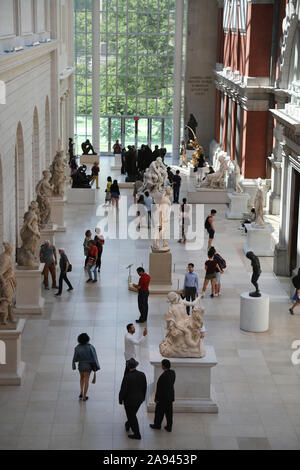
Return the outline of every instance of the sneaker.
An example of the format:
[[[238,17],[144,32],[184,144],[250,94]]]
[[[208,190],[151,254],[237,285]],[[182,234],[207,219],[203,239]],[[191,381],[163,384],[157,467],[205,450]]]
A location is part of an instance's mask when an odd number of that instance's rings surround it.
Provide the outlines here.
[[[98,280],[93,280],[92,283],[96,283],[97,281]]]
[[[56,293],[55,296],[61,296],[61,293]]]
[[[210,296],[212,299],[214,296],[213,292]]]
[[[289,311],[291,315],[294,315],[294,313],[292,309],[290,307]]]
[[[86,281],[87,283],[92,282],[92,279],[89,279]]]
[[[72,288],[67,289],[68,293],[69,292],[73,290],[73,286]]]

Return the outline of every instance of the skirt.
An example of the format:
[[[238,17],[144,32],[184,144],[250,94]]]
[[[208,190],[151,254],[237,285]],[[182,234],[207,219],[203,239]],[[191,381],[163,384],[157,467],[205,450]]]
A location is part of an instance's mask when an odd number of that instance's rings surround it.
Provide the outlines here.
[[[92,367],[91,363],[87,362],[79,362],[78,364],[78,368],[79,372],[92,372]]]
[[[297,292],[297,290],[296,290],[292,298],[293,301],[297,303],[300,303],[300,297],[298,297]]]
[[[211,274],[206,274],[205,279],[208,280],[213,280],[211,279],[216,278],[216,273],[209,273]]]
[[[119,194],[115,192],[112,192],[111,194],[111,198],[115,199],[119,199]]]

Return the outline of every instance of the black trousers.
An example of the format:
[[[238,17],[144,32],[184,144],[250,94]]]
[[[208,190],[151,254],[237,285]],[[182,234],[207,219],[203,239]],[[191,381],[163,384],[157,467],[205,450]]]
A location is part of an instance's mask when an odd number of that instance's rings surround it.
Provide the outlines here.
[[[174,203],[178,203],[179,201],[180,186],[176,185],[174,185],[173,188],[173,193]]]
[[[58,293],[60,294],[62,293],[63,283],[63,279],[66,282],[69,288],[72,288],[72,286],[68,278],[67,279],[67,274],[65,272],[61,271],[60,273],[59,280],[59,289]]]
[[[144,321],[148,320],[147,319],[148,313],[148,303],[149,291],[139,291],[138,296],[138,306],[140,314],[140,319]]]
[[[100,251],[98,248],[98,257],[96,263],[96,268],[99,269],[101,268],[101,262],[102,252],[103,250]]]
[[[196,287],[185,287],[185,297],[187,301],[194,301],[196,297]],[[189,315],[190,309],[189,305],[188,307],[187,305],[186,310],[188,315]]]
[[[125,404],[125,409],[127,417],[127,422],[129,425],[134,435],[141,437],[140,436],[139,424],[137,418],[137,416],[136,415],[139,409],[140,405],[139,403],[138,405],[132,406],[126,406]]]
[[[154,422],[155,426],[161,427],[161,424],[163,420],[164,416],[166,417],[167,425],[166,427],[170,430],[172,429],[173,419],[173,404],[174,403],[170,402],[161,401],[156,404]]]

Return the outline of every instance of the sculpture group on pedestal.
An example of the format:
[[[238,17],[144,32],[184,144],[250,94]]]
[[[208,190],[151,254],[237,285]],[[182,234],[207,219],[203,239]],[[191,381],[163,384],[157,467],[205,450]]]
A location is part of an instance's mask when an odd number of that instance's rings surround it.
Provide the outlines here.
[[[57,151],[52,163],[50,167],[51,176],[50,183],[53,187],[53,197],[59,197],[64,198],[65,172],[65,166],[64,153],[61,145],[61,141],[59,140],[58,150]]]
[[[226,183],[225,184],[226,173],[228,169],[228,164],[227,160],[225,156],[220,156],[219,159],[220,167],[215,173],[209,174],[208,173],[204,181],[200,187],[204,187],[214,189],[225,189]]]
[[[163,193],[165,187],[165,183],[167,178],[167,171],[165,165],[164,165],[161,157],[159,157],[150,164],[149,168],[145,171],[144,178],[144,184],[141,190],[141,192],[148,190],[152,196],[155,196],[155,193]]]
[[[91,175],[87,175],[86,172],[87,168],[86,165],[82,165],[78,168],[77,172],[71,175],[72,181],[72,188],[91,188],[90,183],[92,177]]]
[[[170,249],[167,243],[167,236],[170,222],[171,204],[170,197],[173,191],[169,185],[165,190],[161,199],[158,210],[158,224],[156,228],[155,239],[153,245],[152,250],[157,252],[162,251],[169,251]],[[159,244],[161,238],[163,246],[161,248]]]
[[[51,212],[50,199],[53,195],[54,187],[49,183],[50,177],[50,172],[46,170],[42,172],[43,178],[39,182],[36,187],[37,201],[39,207],[40,215],[40,226],[42,229],[45,228],[50,221]]]
[[[97,155],[97,154],[94,150],[93,146],[89,140],[88,138],[86,141],[81,144],[82,152],[83,152],[82,155],[87,155],[91,153],[93,155]]]
[[[166,336],[159,346],[160,354],[165,357],[174,357],[197,358],[205,356],[205,350],[200,330],[203,326],[203,320],[204,310],[200,304],[200,296],[194,302],[189,302],[180,298],[180,295],[174,292],[170,292],[168,295],[168,302],[170,303],[168,313],[165,318],[167,325],[166,332]],[[186,309],[186,305],[194,307],[191,315],[187,315]]]
[[[40,238],[39,217],[39,211],[38,206],[36,201],[32,201],[29,206],[28,210],[24,215],[24,222],[22,227],[20,231],[20,236],[22,241],[22,245],[17,251],[17,260],[18,266],[28,269],[37,269],[39,265],[36,255]]]
[[[0,256],[0,329],[5,327],[16,328],[17,323],[14,317],[13,309],[13,305],[16,286],[16,280],[14,270],[14,266],[12,258],[13,244],[3,243],[4,248],[4,252]]]

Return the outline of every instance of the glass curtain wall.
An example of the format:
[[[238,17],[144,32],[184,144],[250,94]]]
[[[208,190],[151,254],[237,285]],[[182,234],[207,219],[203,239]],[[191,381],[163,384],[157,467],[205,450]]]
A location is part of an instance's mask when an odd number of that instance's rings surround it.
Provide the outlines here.
[[[175,10],[176,0],[99,0],[100,26],[100,88],[99,92],[100,108],[100,150],[102,154],[110,153],[115,140],[119,139],[123,145],[133,144],[137,145],[146,144],[164,146],[170,153],[172,146],[172,116],[174,72]],[[79,145],[85,138],[91,137],[92,125],[92,0],[75,0],[75,40],[76,80],[75,129],[76,139]],[[134,118],[139,118],[136,126]]]

